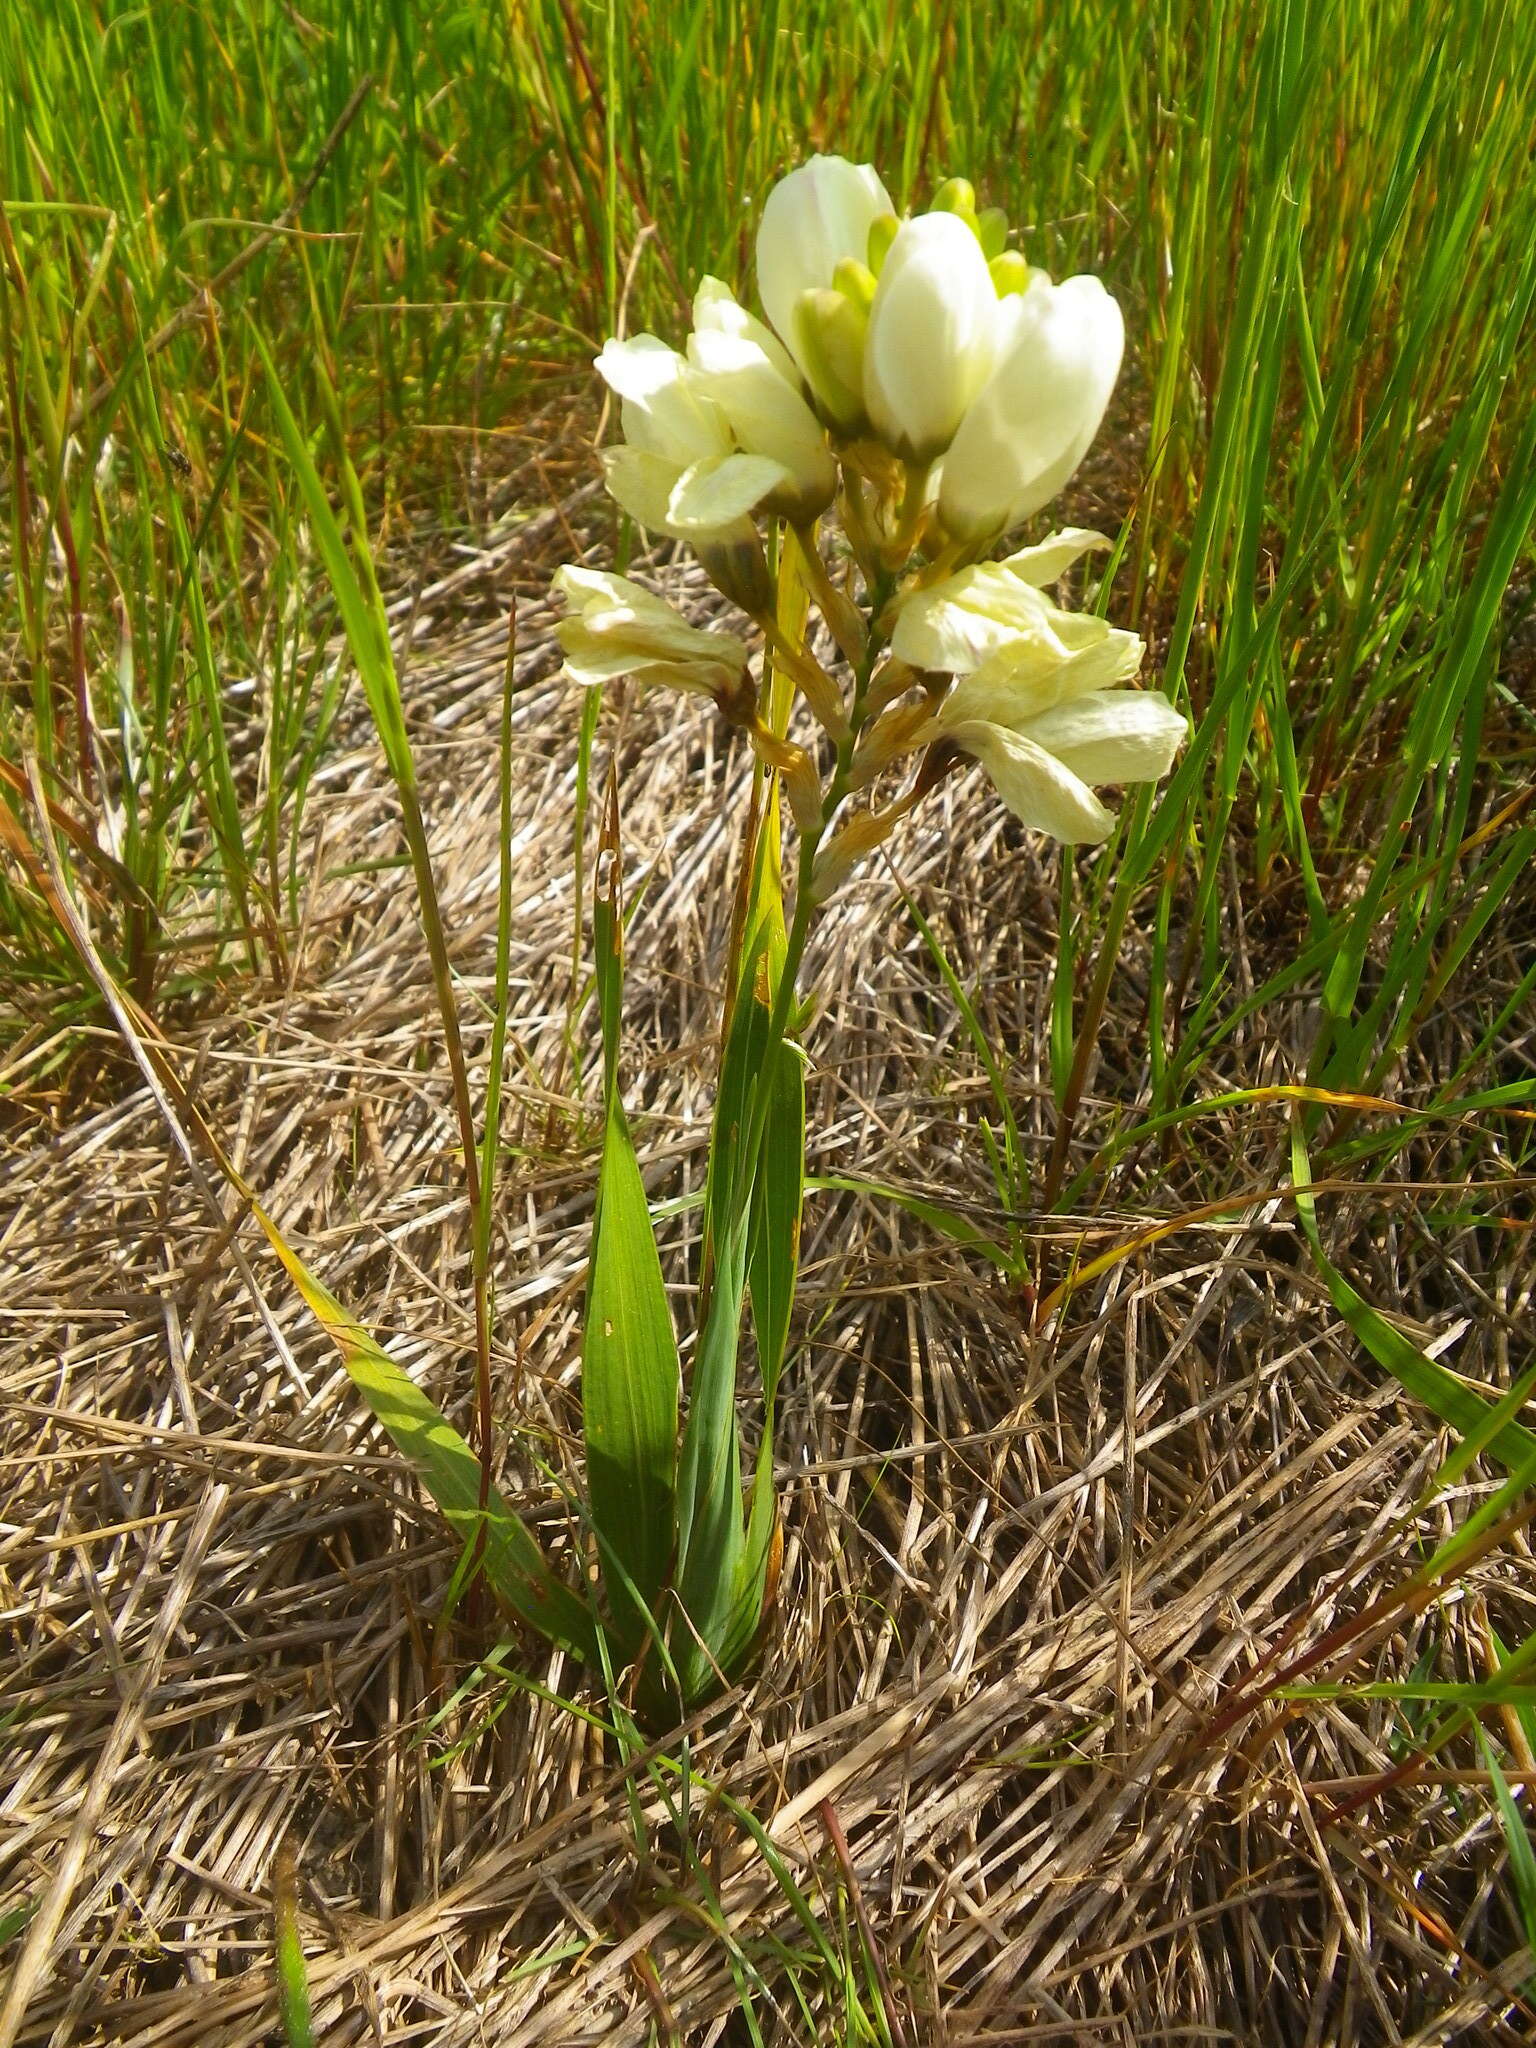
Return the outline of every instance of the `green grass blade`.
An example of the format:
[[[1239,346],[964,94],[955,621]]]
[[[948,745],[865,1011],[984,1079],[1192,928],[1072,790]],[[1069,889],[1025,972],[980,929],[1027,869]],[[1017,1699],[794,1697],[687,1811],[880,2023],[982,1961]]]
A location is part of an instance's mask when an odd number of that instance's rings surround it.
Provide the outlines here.
[[[298,1922],[296,1885],[292,1851],[286,1842],[279,1851],[274,1887],[274,1941],[280,2022],[287,2048],[315,2048],[307,1967]]]
[[[466,1548],[482,1545],[482,1566],[487,1584],[506,1607],[551,1640],[585,1658],[595,1659],[595,1631],[589,1610],[550,1571],[536,1542],[494,1485],[481,1509],[481,1468],[474,1451],[433,1402],[317,1279],[249,1189],[237,1181],[260,1227],[310,1311],[335,1346],[353,1383]]]
[[[1328,1259],[1323,1249],[1311,1192],[1311,1172],[1299,1121],[1292,1130],[1292,1175],[1299,1219],[1335,1307],[1371,1357],[1443,1422],[1464,1437],[1478,1437],[1488,1451],[1512,1471],[1527,1471],[1536,1457],[1536,1437],[1512,1420],[1489,1430],[1490,1404],[1453,1374],[1428,1357],[1365,1301]]]
[[[1525,1944],[1532,1957],[1536,1959],[1536,1853],[1525,1816],[1515,1799],[1491,1743],[1479,1724],[1477,1734],[1492,1785],[1508,1855],[1508,1871]]]
[[[710,1302],[690,1382],[688,1414],[679,1463],[677,1503],[678,1556],[675,1580],[682,1613],[671,1641],[685,1703],[692,1704],[707,1696],[726,1672],[720,1653],[728,1637],[737,1637],[738,1577],[745,1548],[740,1445],[735,1407],[739,1345],[746,1284],[747,1214],[733,1220],[718,1243]],[[726,1152],[726,1169],[734,1169],[734,1155]]]
[[[867,1175],[815,1175],[807,1179],[808,1190],[846,1192],[891,1203],[931,1230],[983,1258],[1004,1272],[1014,1272],[1017,1262],[1013,1251],[988,1236],[961,1213],[945,1205]]]

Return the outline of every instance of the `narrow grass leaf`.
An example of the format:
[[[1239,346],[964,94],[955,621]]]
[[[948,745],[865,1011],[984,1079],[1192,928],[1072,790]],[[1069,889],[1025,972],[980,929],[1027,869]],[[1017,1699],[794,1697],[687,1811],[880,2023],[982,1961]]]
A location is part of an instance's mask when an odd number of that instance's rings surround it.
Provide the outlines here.
[[[1298,1217],[1336,1309],[1371,1356],[1444,1423],[1466,1438],[1482,1434],[1483,1446],[1511,1470],[1525,1470],[1536,1455],[1536,1437],[1515,1421],[1506,1421],[1490,1434],[1485,1429],[1491,1405],[1453,1374],[1426,1355],[1364,1300],[1329,1260],[1323,1249],[1311,1194],[1312,1178],[1303,1134],[1298,1122],[1292,1130],[1292,1173]]]
[[[892,1204],[917,1221],[1005,1271],[1012,1272],[1016,1267],[1015,1255],[956,1210],[924,1196],[920,1196],[873,1177],[847,1174],[809,1176],[805,1185],[809,1191],[845,1192]]]
[[[280,2019],[287,2048],[315,2048],[308,1974],[298,1922],[296,1885],[292,1849],[285,1841],[279,1852],[274,1884],[274,1936]]]
[[[1526,1947],[1532,1958],[1536,1960],[1536,1853],[1525,1816],[1515,1799],[1492,1745],[1479,1724],[1477,1734],[1492,1785],[1508,1855],[1508,1871]]]
[[[481,1545],[485,1580],[503,1604],[549,1639],[588,1659],[596,1654],[592,1617],[579,1599],[551,1573],[536,1542],[494,1485],[481,1509],[481,1467],[471,1447],[431,1400],[316,1278],[251,1191],[236,1180],[257,1221],[309,1310],[334,1344],[351,1379],[465,1546]]]

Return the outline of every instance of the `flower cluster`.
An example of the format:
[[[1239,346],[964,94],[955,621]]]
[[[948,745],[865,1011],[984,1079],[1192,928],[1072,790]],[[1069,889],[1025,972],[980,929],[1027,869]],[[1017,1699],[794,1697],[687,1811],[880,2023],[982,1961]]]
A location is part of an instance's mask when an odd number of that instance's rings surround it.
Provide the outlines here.
[[[821,895],[963,756],[977,761],[1024,824],[1069,843],[1102,841],[1114,823],[1093,785],[1153,780],[1166,773],[1185,734],[1184,719],[1160,694],[1125,688],[1141,664],[1137,637],[1053,604],[1044,592],[1103,536],[1073,529],[992,562],[994,545],[1061,492],[1098,430],[1119,369],[1124,329],[1117,303],[1091,275],[1054,282],[1009,244],[1009,223],[959,178],[942,186],[929,211],[901,220],[873,168],[821,156],[787,175],[767,197],[756,244],[760,321],[716,278],[702,280],[682,351],[649,334],[607,342],[595,365],[619,403],[623,442],[603,456],[609,493],[646,529],[689,542],[716,585],[756,622],[825,733],[837,759],[825,779],[815,752],[768,730],[759,717],[746,646],[726,633],[697,631],[634,583],[573,568],[556,579],[572,610],[558,628],[572,676],[592,684],[623,672],[710,697],[783,776]],[[787,644],[777,622],[760,526],[778,519],[796,535],[808,587],[854,676],[851,696],[805,645]],[[922,755],[903,798],[849,815],[845,806],[902,755]],[[845,542],[836,567],[821,556],[817,523],[835,511]]]
[[[1057,286],[1007,246],[1008,221],[997,209],[978,215],[973,188],[961,178],[946,183],[929,212],[899,222],[883,186],[871,168],[823,157],[788,175],[767,200],[757,243],[759,288],[771,321],[783,336],[825,419],[846,434],[872,431],[904,460],[925,469],[939,461],[936,504],[939,531],[956,541],[986,545],[1050,501],[1074,472],[1098,427],[1118,373],[1124,338],[1120,309],[1095,277],[1079,276]]]

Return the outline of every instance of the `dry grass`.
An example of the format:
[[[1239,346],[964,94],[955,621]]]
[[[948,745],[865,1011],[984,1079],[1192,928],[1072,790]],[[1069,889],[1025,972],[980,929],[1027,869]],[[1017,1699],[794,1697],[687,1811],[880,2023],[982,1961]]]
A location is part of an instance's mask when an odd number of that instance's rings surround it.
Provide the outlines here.
[[[202,1206],[148,1097],[125,1071],[106,1108],[10,1133],[0,1254],[6,1512],[0,1567],[8,1672],[2,1860],[10,1896],[63,1907],[21,2039],[143,2048],[252,2048],[276,2038],[270,1902],[280,1844],[294,1845],[320,2037],[329,2043],[540,2044],[746,2041],[739,1982],[750,1981],[764,2039],[851,2041],[874,2000],[825,1806],[843,1830],[901,2042],[1341,2043],[1527,2039],[1511,1995],[1528,1967],[1496,1889],[1498,1833],[1484,1799],[1439,1779],[1359,1792],[1405,1753],[1392,1707],[1327,1704],[1205,1744],[1211,1709],[1293,1620],[1304,1645],[1402,1579],[1418,1556],[1413,1508],[1437,1443],[1336,1322],[1278,1199],[1172,1236],[1076,1296],[1059,1332],[1037,1337],[1006,1286],[896,1209],[840,1194],[810,1200],[800,1350],[782,1396],[785,1580],[761,1677],[693,1730],[692,1869],[652,1781],[566,1708],[486,1680],[435,1729],[428,1724],[484,1645],[433,1626],[454,1553],[254,1236]],[[360,730],[312,805],[315,880],[293,988],[255,991],[182,1032],[200,1099],[317,1271],[461,1417],[471,1353],[467,1231],[431,992],[404,872],[335,873],[399,850],[375,753]],[[595,1162],[588,1112],[563,1058],[570,943],[575,710],[524,558],[511,1135],[498,1266],[504,1483],[557,1543],[569,1516],[547,1473],[576,1477],[578,1324]],[[735,815],[747,763],[690,708],[633,699],[603,727],[620,763],[631,892],[646,891],[631,945],[628,1093],[653,1194],[700,1188]],[[977,1065],[890,871],[871,871],[834,908],[812,968],[826,999],[811,1033],[813,1170],[864,1173],[989,1214]],[[1016,1073],[1020,1122],[1042,1153],[1052,1131],[1044,1037],[1055,908],[1043,855],[953,784],[894,852]],[[483,1059],[495,919],[496,717],[509,569],[498,563],[483,625],[419,610],[404,674],[473,1050]],[[1451,1605],[1404,1618],[1371,1652],[1395,1676],[1423,1657],[1480,1672],[1486,1598],[1528,1634],[1531,1585],[1507,1559]],[[1440,1334],[1468,1324],[1432,1240],[1377,1233],[1378,1297]],[[1177,1166],[1146,1154],[1064,1238],[1100,1249],[1186,1202]],[[853,1975],[846,1995],[719,1791],[757,1814]],[[1103,1097],[1134,1100],[1141,1077],[1135,944],[1097,1076]],[[1231,1126],[1232,1186],[1284,1184],[1283,1122]],[[1502,1319],[1490,1308],[1457,1363],[1494,1376]],[[1265,1078],[1258,1034],[1233,1051],[1234,1083]],[[581,1677],[523,1651],[537,1679],[569,1693]],[[670,1273],[683,1295],[688,1210],[678,1213]]]

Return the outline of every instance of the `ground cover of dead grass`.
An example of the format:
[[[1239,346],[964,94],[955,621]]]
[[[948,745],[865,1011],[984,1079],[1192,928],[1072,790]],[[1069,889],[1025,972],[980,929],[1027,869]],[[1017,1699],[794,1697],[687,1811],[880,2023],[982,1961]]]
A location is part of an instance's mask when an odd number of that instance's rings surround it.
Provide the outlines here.
[[[1,1232],[6,1750],[0,1840],[8,1898],[52,1919],[21,2040],[166,2048],[248,2048],[276,2039],[271,1893],[283,1843],[295,1857],[320,2037],[330,2043],[553,2044],[743,2041],[742,1980],[768,2040],[855,2039],[787,1896],[723,1793],[755,1813],[836,1945],[867,1916],[899,2041],[1301,2044],[1525,2039],[1524,1956],[1499,1894],[1499,1839],[1486,1797],[1445,1773],[1375,1785],[1412,1748],[1388,1704],[1323,1704],[1202,1739],[1212,1712],[1292,1622],[1301,1648],[1399,1582],[1449,1520],[1413,1507],[1440,1446],[1426,1419],[1364,1362],[1309,1266],[1287,1205],[1284,1112],[1211,1123],[1189,1145],[1135,1156],[1084,1215],[1052,1221],[1059,1277],[1075,1247],[1097,1252],[1214,1193],[1252,1197],[1111,1269],[1043,1335],[992,1269],[885,1201],[818,1192],[807,1206],[803,1304],[782,1419],[783,1586],[761,1675],[692,1729],[694,1869],[647,1780],[563,1706],[488,1682],[429,1728],[487,1640],[433,1626],[455,1554],[251,1229],[201,1201],[147,1093],[105,1041],[94,1106],[10,1127]],[[468,1426],[469,1247],[444,1066],[407,875],[356,866],[399,851],[377,753],[360,725],[313,800],[313,880],[291,988],[250,989],[178,1029],[188,1079],[242,1168],[330,1286]],[[561,680],[532,559],[510,547],[402,616],[403,667],[471,1046],[484,1059],[495,918],[496,724],[508,594],[520,583],[514,1040],[497,1274],[503,1484],[556,1547],[577,1541],[553,1474],[576,1476],[578,1326],[597,1151],[586,1081],[565,1059],[577,694]],[[815,941],[811,1171],[869,1176],[996,1223],[983,1150],[984,1076],[900,893],[924,905],[1012,1074],[1021,1126],[1042,1160],[1052,1129],[1044,1051],[1055,897],[1047,855],[958,781],[835,906]],[[631,896],[627,1094],[654,1197],[700,1189],[742,755],[691,707],[632,697],[603,726],[620,771]],[[1476,1228],[1437,1238],[1379,1189],[1328,1204],[1325,1226],[1358,1277],[1473,1376],[1501,1381],[1509,1330]],[[1483,1671],[1488,1610],[1511,1640],[1530,1632],[1531,1578],[1506,1554],[1451,1604],[1401,1616],[1370,1642],[1359,1675]],[[1092,1087],[1104,1105],[1137,1098],[1146,958],[1133,933]],[[1279,1015],[1232,1044],[1227,1086],[1295,1074],[1307,1018]],[[681,1327],[688,1327],[688,1209],[667,1225]],[[584,1682],[526,1643],[512,1660],[557,1693]],[[1239,976],[1288,935],[1233,926]],[[665,582],[705,612],[709,595],[673,568]]]

